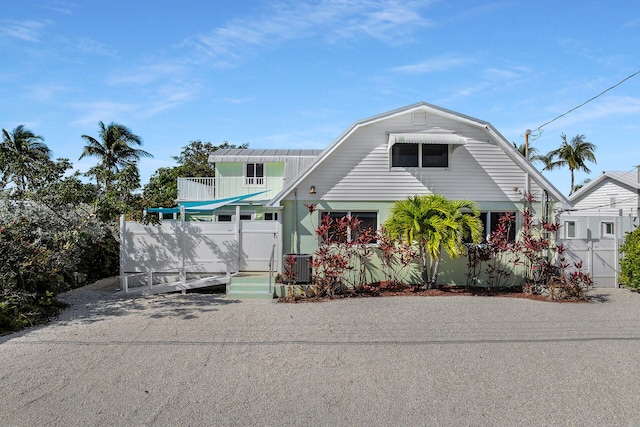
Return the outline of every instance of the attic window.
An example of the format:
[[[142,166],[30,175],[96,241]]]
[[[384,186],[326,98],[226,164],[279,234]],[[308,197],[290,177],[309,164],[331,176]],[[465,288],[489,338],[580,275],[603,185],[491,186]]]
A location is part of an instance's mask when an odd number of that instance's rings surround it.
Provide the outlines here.
[[[391,150],[391,159],[392,167],[409,167],[438,168],[447,168],[449,165],[448,161],[449,157],[449,146],[445,144],[418,144],[400,143],[394,145]]]
[[[464,145],[466,139],[455,134],[441,129],[433,129],[427,132],[405,133],[393,133],[389,134],[388,147],[390,154],[391,167],[402,167],[445,168],[449,167],[449,155],[458,145]]]

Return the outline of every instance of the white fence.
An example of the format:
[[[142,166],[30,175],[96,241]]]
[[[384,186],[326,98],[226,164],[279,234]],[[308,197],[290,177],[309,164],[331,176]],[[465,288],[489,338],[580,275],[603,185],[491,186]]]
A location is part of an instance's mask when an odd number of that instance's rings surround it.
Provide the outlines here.
[[[145,225],[138,222],[121,220],[120,272],[122,276],[128,274],[155,272],[165,272],[169,275],[177,275],[180,270],[193,265],[190,274],[203,274],[232,273],[242,271],[269,271],[270,256],[275,253],[275,266],[281,266],[280,223],[276,221],[195,222],[175,220],[164,220],[160,225]]]

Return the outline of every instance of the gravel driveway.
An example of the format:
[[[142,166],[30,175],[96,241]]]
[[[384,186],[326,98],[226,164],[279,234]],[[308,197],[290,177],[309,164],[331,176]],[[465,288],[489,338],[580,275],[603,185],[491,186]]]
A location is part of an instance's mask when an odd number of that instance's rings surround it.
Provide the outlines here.
[[[100,283],[73,291],[64,296],[73,305],[51,324],[0,338],[0,426],[167,426],[188,425],[283,426],[550,425],[640,425],[640,295],[622,289],[592,289],[590,304],[552,303],[497,297],[396,297],[341,300],[310,304],[285,304],[262,300],[232,300],[218,294],[177,294],[131,299],[114,298],[112,283]]]

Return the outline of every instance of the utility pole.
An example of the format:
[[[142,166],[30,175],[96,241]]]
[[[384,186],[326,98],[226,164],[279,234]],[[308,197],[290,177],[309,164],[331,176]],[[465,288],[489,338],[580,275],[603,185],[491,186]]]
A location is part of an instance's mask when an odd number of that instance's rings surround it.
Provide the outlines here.
[[[529,160],[529,135],[531,134],[531,130],[527,129],[525,132],[525,158],[528,162]],[[526,175],[525,190],[525,194],[529,194],[530,192],[530,177],[527,171]]]

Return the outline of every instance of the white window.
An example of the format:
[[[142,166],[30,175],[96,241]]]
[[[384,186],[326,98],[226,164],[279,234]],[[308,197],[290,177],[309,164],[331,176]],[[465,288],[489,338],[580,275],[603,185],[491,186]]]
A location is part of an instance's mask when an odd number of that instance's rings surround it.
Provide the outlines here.
[[[245,166],[245,186],[265,186],[265,168],[263,163],[247,163]]]
[[[602,237],[614,237],[614,223],[612,222],[603,222],[601,223],[602,233]]]
[[[426,144],[404,143],[395,143],[391,148],[391,167],[411,167],[434,168],[449,168],[449,144]]]
[[[325,211],[321,213],[321,218],[329,217],[333,220],[331,227],[328,231],[328,238],[333,241],[341,243],[354,240],[363,231],[368,230],[372,233],[377,232],[377,212],[336,211]],[[360,222],[358,229],[352,230],[341,230],[338,226],[338,221],[346,216],[356,217]],[[370,243],[377,243],[373,239]]]
[[[576,236],[576,222],[574,221],[565,221],[565,234],[566,238],[575,238]]]

